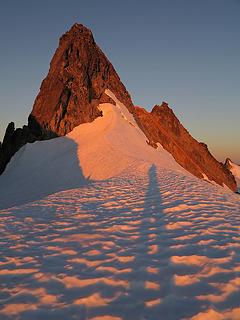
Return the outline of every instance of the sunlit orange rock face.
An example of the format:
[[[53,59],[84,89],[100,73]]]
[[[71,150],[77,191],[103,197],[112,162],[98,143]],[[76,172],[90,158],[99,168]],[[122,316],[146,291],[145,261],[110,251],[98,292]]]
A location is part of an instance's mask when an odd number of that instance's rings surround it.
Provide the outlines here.
[[[122,83],[112,65],[95,42],[91,31],[81,24],[76,24],[60,38],[59,45],[52,59],[47,77],[43,81],[38,95],[34,103],[33,109],[29,117],[29,126],[32,131],[36,131],[36,135],[41,135],[47,138],[55,135],[60,136],[67,134],[75,127],[82,123],[90,122],[102,114],[97,107],[98,103],[109,102],[110,98],[104,94],[105,89],[110,89],[121,102],[133,113],[134,109],[130,96]]]
[[[182,125],[166,102],[163,102],[161,106],[156,105],[149,114],[145,109],[136,106],[136,114],[141,128],[144,132],[149,140],[149,144],[156,148],[158,142],[169,152],[173,155],[174,159],[183,167],[198,178],[203,178],[205,174],[209,180],[213,181],[222,186],[224,185],[228,186],[231,190],[235,191],[237,190],[236,181],[231,173],[223,164],[219,162],[213,157],[204,143],[201,143],[194,139]]]

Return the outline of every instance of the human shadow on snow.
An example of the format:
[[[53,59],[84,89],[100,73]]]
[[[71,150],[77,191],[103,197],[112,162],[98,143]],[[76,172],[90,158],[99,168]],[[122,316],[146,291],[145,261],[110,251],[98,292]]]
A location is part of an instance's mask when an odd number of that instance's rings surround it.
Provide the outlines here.
[[[223,273],[221,269],[214,274],[201,274],[203,266],[189,263],[186,258],[198,255],[208,259],[221,257],[227,254],[226,250],[212,248],[210,244],[200,245],[198,241],[219,240],[219,235],[195,232],[200,225],[200,231],[207,227],[196,221],[196,226],[179,229],[169,228],[172,223],[181,222],[183,218],[180,213],[166,214],[164,210],[166,206],[162,196],[164,188],[159,182],[156,166],[152,165],[148,172],[148,181],[144,198],[139,197],[138,190],[142,192],[141,180],[134,182],[132,191],[132,177],[87,184],[81,189],[46,199],[40,206],[31,205],[8,212],[3,218],[9,220],[1,245],[2,251],[0,257],[4,270],[0,275],[2,290],[0,297],[0,308],[9,304],[18,305],[25,304],[23,311],[19,312],[18,319],[25,320],[36,319],[72,319],[85,320],[107,316],[122,320],[153,319],[178,320],[191,317],[213,305],[207,295],[217,295],[221,292],[211,284],[215,282],[226,282],[237,275],[233,273]],[[237,307],[237,290],[223,301],[215,304],[220,309]],[[192,283],[176,284],[176,276],[192,275],[200,279]],[[232,260],[223,265],[231,270],[238,263],[239,255],[235,254]],[[9,312],[5,312],[0,319],[12,319],[17,318]],[[185,261],[174,263],[173,256],[184,257]],[[198,300],[200,295],[207,296],[205,300]],[[216,222],[206,220],[210,227]],[[28,274],[25,270],[34,270]],[[12,275],[10,271],[17,271]]]

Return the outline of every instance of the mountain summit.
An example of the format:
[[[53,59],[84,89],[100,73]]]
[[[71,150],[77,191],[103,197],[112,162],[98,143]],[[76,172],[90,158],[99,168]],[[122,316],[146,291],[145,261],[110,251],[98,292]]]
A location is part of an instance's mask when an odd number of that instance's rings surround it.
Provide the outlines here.
[[[103,115],[100,104],[109,103],[116,106],[116,99],[126,107],[129,113],[133,115],[133,119],[146,136],[146,142],[152,147],[156,148],[159,144],[171,154],[176,162],[196,177],[228,187],[233,191],[237,190],[236,182],[232,174],[227,167],[217,161],[209,152],[206,145],[195,140],[181,124],[167,103],[157,106],[149,113],[142,108],[134,107],[130,96],[111,63],[97,45],[90,30],[81,24],[74,24],[71,29],[60,38],[59,45],[51,61],[49,71],[41,86],[28,119],[28,125],[15,130],[14,123],[9,123],[3,142],[0,146],[0,174],[3,173],[12,156],[23,146],[28,143],[64,136],[69,133],[76,127],[85,123],[89,123]],[[128,139],[124,142],[128,145]]]
[[[51,61],[48,74],[41,84],[40,91],[35,100],[32,111],[28,118],[28,125],[15,129],[13,121],[8,125],[2,145],[0,143],[0,175],[4,171],[12,156],[25,144],[40,140],[44,140],[67,134],[75,127],[82,123],[90,122],[102,115],[97,106],[101,103],[110,101],[109,97],[105,95],[104,90],[108,88],[124,103],[131,113],[134,113],[134,107],[129,94],[120,79],[114,68],[107,58],[95,42],[91,31],[81,24],[74,24],[71,29],[60,38],[59,45]]]
[[[73,27],[60,38],[59,46],[56,51],[50,64],[50,69],[47,76],[42,83],[39,93],[34,103],[32,112],[29,117],[29,126],[31,131],[35,132],[37,136],[43,139],[54,136],[62,136],[73,130],[73,128],[82,123],[90,122],[102,115],[97,107],[99,103],[108,102],[109,98],[104,93],[105,89],[110,89],[115,95],[129,110],[133,114],[134,108],[131,98],[112,65],[101,50],[96,44],[91,31],[81,24],[74,24]]]

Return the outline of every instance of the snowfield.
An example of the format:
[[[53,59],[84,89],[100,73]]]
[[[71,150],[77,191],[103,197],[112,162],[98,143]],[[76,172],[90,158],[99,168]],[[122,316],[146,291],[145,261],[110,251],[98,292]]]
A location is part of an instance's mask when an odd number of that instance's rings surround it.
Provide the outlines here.
[[[196,178],[181,168],[161,146],[156,150],[147,145],[146,138],[124,106],[108,91],[109,95],[117,102],[116,106],[109,104],[99,105],[105,115],[91,123],[81,125],[64,137],[26,145],[16,154],[0,179],[0,319],[40,320],[44,319],[113,320],[137,320],[141,319],[156,320],[240,320],[240,196],[226,189]]]

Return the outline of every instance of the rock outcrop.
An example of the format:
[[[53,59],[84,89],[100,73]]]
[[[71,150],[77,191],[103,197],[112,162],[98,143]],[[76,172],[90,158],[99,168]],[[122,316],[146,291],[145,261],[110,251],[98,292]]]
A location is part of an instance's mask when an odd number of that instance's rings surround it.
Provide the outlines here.
[[[206,144],[199,142],[192,137],[189,133],[182,125],[166,102],[163,102],[161,106],[156,105],[149,114],[145,109],[136,106],[136,114],[141,127],[145,134],[149,140],[148,142],[151,146],[156,147],[158,142],[169,152],[170,152],[176,161],[189,172],[199,178],[203,178],[207,177],[209,181],[213,181],[222,186],[224,185],[228,186],[231,190],[236,191],[237,187],[236,182],[232,174],[223,164],[219,162],[212,156],[207,147]]]
[[[15,125],[12,121],[7,127],[3,141],[3,142],[0,146],[0,174],[2,174],[11,158],[20,148],[28,142],[33,142],[37,139],[36,138],[30,131],[28,127],[29,126],[23,126],[23,128],[19,128],[15,129]]]
[[[226,158],[224,165],[227,169],[231,171],[233,163],[233,162],[230,158]]]

